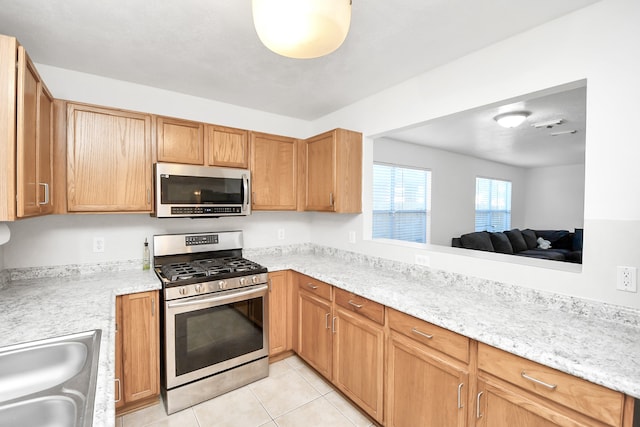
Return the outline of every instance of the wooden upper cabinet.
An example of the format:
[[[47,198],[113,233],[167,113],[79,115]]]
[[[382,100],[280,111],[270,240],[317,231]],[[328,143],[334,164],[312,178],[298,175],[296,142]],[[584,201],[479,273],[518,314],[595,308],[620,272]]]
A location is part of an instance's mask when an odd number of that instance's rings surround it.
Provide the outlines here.
[[[252,210],[297,210],[297,140],[292,138],[252,132],[250,137],[251,145],[251,157],[250,168],[252,176]]]
[[[240,129],[211,125],[206,125],[206,141],[207,165],[217,166],[243,168],[248,168],[249,149],[248,136],[248,131]]]
[[[362,137],[361,133],[340,129],[335,130],[304,140],[304,163],[303,167],[305,175],[305,200],[304,209],[308,211],[323,211],[343,213],[360,213],[362,209],[361,204],[362,182]]]
[[[203,165],[204,163],[204,124],[200,123],[166,117],[156,117],[157,144],[157,157],[159,162],[181,163]]]
[[[68,212],[152,212],[152,196],[151,115],[79,104],[69,103],[67,107],[67,196]]]
[[[52,107],[53,99],[25,50],[14,37],[0,36],[0,132],[2,136],[0,143],[0,157],[3,161],[0,183],[0,221],[6,221],[52,213],[51,193],[52,175]]]

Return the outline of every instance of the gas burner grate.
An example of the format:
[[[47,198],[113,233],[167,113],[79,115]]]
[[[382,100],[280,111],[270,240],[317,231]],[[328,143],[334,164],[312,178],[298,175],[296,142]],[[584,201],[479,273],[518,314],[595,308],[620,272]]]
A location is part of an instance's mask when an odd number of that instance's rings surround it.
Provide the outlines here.
[[[174,263],[163,265],[161,269],[162,273],[166,278],[172,282],[200,277],[207,277],[207,271],[198,266],[192,263],[182,262],[180,263]]]

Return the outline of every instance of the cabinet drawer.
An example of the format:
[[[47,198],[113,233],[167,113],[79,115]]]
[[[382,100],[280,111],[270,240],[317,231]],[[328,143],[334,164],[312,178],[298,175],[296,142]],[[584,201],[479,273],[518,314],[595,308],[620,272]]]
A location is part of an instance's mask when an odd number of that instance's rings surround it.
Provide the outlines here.
[[[620,425],[622,419],[624,396],[620,393],[531,361],[484,344],[480,343],[478,349],[478,368],[483,371],[492,374],[517,386],[598,420],[614,426]]]
[[[344,308],[364,316],[382,325],[384,324],[384,307],[383,305],[352,293],[335,287],[334,291],[336,304]]]
[[[299,289],[303,289],[314,294],[319,296],[329,301],[332,301],[332,291],[331,293],[332,286],[324,282],[315,279],[305,275],[299,274],[298,277],[298,283]]]
[[[456,333],[392,309],[387,309],[390,328],[426,345],[464,362],[469,363],[469,338],[463,336]]]

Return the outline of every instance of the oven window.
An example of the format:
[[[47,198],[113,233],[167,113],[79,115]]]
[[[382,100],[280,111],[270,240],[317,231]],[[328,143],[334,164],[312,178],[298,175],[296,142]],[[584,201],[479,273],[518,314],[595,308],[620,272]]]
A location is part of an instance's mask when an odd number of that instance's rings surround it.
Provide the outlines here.
[[[175,326],[176,376],[178,376],[210,366],[263,348],[263,297],[253,299],[175,315]]]
[[[244,199],[242,178],[210,178],[173,175],[171,175],[167,178],[161,178],[161,200],[163,204],[242,204]]]

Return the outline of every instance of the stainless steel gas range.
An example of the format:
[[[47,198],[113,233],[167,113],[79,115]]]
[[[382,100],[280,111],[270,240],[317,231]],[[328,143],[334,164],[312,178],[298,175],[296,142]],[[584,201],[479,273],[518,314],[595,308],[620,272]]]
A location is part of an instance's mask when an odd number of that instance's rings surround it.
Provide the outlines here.
[[[154,268],[163,285],[161,379],[162,393],[167,414],[173,413],[257,380],[268,376],[268,281],[266,268],[242,257],[243,236],[241,231],[154,235]]]

